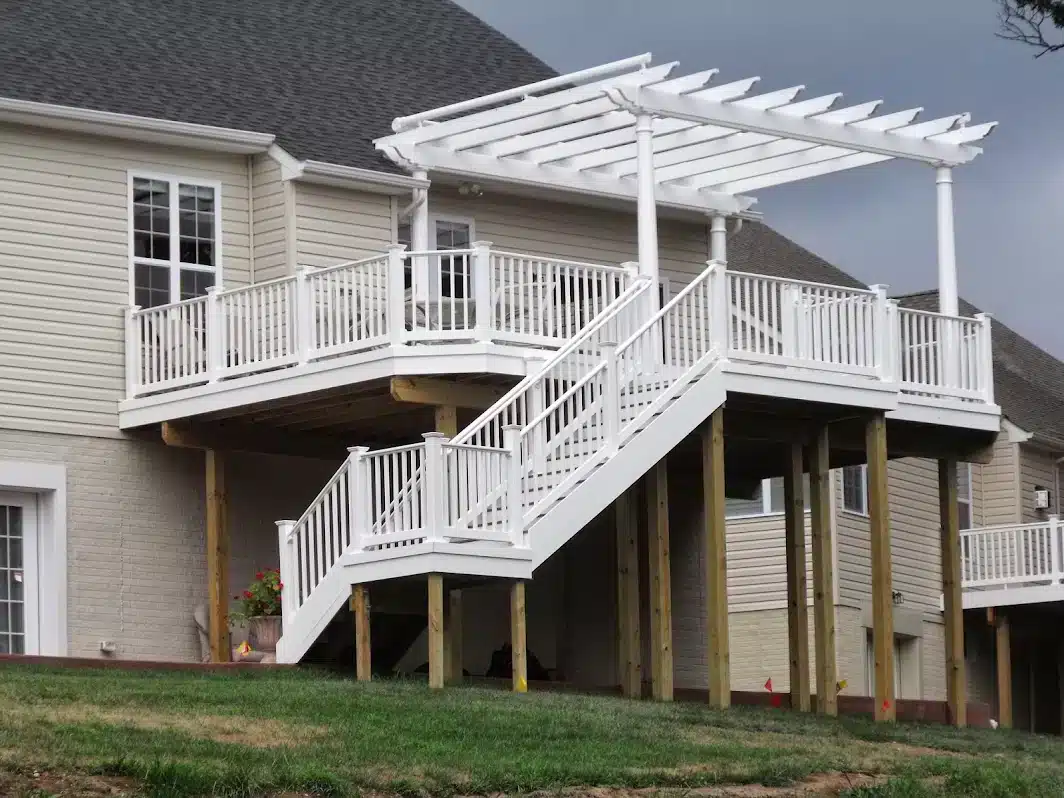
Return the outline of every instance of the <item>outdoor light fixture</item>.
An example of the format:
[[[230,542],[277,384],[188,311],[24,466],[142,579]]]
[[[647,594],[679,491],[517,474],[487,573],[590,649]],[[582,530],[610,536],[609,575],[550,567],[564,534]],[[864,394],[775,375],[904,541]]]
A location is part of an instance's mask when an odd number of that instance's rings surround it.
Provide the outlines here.
[[[476,183],[462,182],[458,188],[459,194],[463,196],[474,197],[480,197],[483,193],[482,187]]]

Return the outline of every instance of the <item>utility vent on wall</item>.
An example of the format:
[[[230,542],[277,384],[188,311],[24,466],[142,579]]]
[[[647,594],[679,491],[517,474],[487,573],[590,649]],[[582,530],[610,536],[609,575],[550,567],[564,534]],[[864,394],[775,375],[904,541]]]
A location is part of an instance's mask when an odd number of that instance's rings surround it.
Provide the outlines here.
[[[1034,508],[1040,510],[1048,510],[1050,507],[1050,492],[1048,489],[1040,488],[1035,488],[1034,493]]]

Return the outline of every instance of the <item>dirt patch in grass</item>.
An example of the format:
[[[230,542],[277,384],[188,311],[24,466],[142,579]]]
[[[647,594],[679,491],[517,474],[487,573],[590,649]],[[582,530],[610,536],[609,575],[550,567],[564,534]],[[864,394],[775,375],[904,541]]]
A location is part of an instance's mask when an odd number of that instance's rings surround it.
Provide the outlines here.
[[[326,727],[286,723],[272,719],[203,714],[160,714],[129,708],[112,709],[77,703],[58,706],[0,704],[0,713],[6,718],[21,718],[27,720],[42,720],[57,723],[97,723],[128,726],[148,730],[178,731],[198,738],[259,748],[276,748],[313,742],[328,736]]]
[[[568,788],[558,791],[538,791],[527,794],[527,798],[736,798],[816,798],[820,796],[837,796],[844,790],[884,783],[885,777],[861,773],[824,773],[815,775],[797,784],[781,787],[771,787],[760,785],[742,785],[689,788],[627,788],[581,787]],[[487,798],[506,798],[502,793]],[[483,796],[465,796],[462,798],[486,798]],[[382,795],[373,794],[375,798],[386,798]]]
[[[46,796],[58,796],[62,798],[114,798],[139,795],[139,790],[134,780],[117,777],[108,777],[75,773],[55,773],[44,771],[12,771],[0,770],[0,795],[10,798],[35,798]]]

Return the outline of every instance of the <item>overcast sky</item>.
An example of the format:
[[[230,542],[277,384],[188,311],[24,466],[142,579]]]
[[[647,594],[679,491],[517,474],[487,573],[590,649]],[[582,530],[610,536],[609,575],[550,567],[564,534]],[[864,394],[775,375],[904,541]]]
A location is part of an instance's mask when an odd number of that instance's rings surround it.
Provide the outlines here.
[[[955,170],[955,204],[960,295],[1064,359],[1064,52],[1034,60],[1032,50],[994,37],[997,24],[994,0],[689,0],[457,0],[560,71],[570,71],[649,51],[657,63],[680,60],[680,74],[716,66],[721,82],[760,74],[760,92],[803,83],[806,98],[841,91],[843,105],[882,98],[881,113],[921,106],[923,120],[967,110],[975,122],[1000,121],[975,163]],[[865,282],[888,282],[892,294],[936,288],[935,194],[933,169],[920,165],[892,162],[758,192],[758,207],[769,224]]]

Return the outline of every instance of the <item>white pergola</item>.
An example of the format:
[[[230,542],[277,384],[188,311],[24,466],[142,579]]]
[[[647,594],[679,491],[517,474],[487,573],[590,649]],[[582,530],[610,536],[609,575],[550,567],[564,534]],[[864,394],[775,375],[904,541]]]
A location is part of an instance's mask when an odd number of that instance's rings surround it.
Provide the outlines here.
[[[919,108],[876,116],[880,101],[835,108],[840,93],[799,100],[803,85],[761,94],[751,93],[759,77],[715,84],[716,69],[675,77],[676,62],[654,66],[646,54],[393,120],[393,133],[374,142],[390,159],[424,179],[430,171],[458,177],[549,188],[602,197],[636,200],[640,269],[656,280],[658,268],[657,205],[693,210],[711,217],[711,255],[724,261],[725,217],[743,214],[756,202],[749,192],[898,158],[926,163],[936,168],[940,311],[958,313],[952,201],[952,167],[971,161],[982,151],[971,144],[986,137],[997,123],[970,125],[967,113],[918,122]],[[412,208],[413,249],[428,249],[428,211],[423,199]]]

